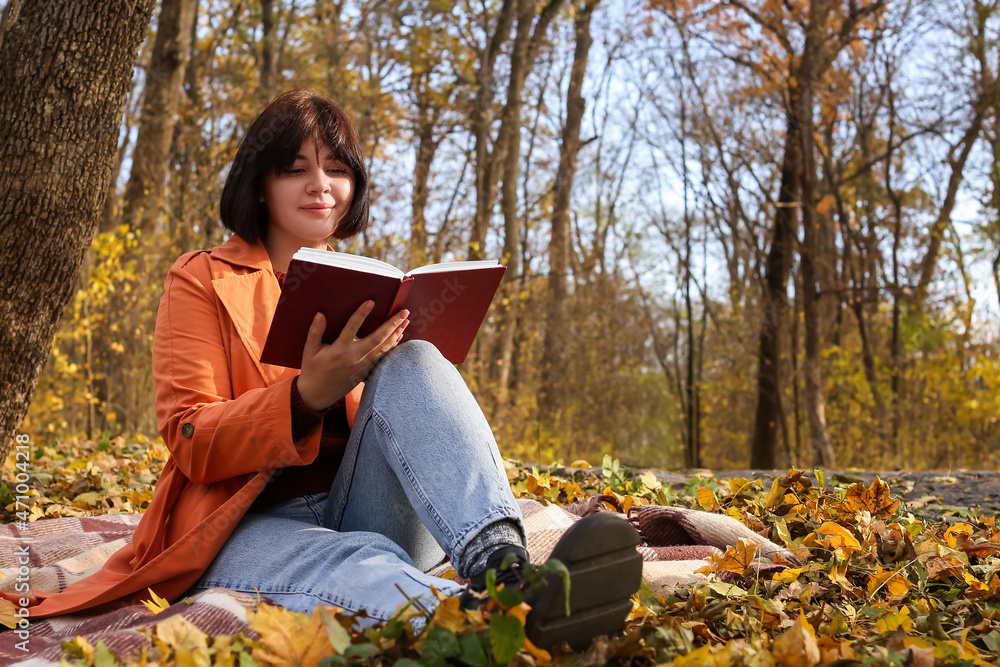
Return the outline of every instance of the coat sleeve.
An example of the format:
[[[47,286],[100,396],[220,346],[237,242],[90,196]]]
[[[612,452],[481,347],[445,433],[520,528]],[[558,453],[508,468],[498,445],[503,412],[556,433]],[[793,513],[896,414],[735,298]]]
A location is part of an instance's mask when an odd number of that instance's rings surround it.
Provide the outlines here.
[[[153,373],[158,429],[177,466],[187,478],[196,483],[209,483],[264,470],[312,463],[318,453],[321,431],[319,425],[297,442],[292,438],[291,379],[253,389],[234,395],[231,370],[233,353],[244,353],[239,340],[230,340],[220,317],[221,305],[214,293],[208,271],[201,278],[194,263],[179,260],[169,271],[158,313],[153,346]]]

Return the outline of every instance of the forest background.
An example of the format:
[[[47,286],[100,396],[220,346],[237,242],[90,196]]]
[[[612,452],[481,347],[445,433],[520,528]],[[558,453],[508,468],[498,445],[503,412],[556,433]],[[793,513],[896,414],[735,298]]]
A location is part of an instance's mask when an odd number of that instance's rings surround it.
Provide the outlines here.
[[[637,466],[714,468],[806,466],[995,468],[1000,461],[1000,368],[997,317],[1000,307],[1000,3],[965,0],[735,1],[449,0],[161,0],[140,53],[120,129],[115,170],[100,223],[21,428],[39,444],[155,433],[150,368],[152,328],[166,270],[180,253],[224,242],[217,206],[226,171],[244,131],[271,96],[294,86],[312,86],[346,106],[368,152],[372,177],[372,224],[365,235],[337,247],[406,266],[451,259],[499,257],[508,274],[463,371],[507,455],[533,461],[595,459],[605,452]],[[1,1],[0,41],[25,2]]]

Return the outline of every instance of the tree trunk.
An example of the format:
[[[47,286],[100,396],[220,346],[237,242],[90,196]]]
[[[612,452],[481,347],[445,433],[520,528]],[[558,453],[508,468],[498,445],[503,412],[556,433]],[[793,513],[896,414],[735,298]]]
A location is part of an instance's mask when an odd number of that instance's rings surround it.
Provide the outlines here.
[[[260,59],[260,83],[262,95],[266,98],[270,98],[270,92],[275,82],[275,64],[274,49],[275,39],[274,0],[261,0],[261,23],[262,31]]]
[[[507,40],[513,19],[514,0],[503,0],[494,32],[489,38],[480,59],[476,80],[476,95],[471,126],[475,141],[475,173],[476,207],[469,243],[468,260],[479,260],[485,256],[485,241],[496,193],[497,178],[494,163],[495,157],[490,149],[491,127],[490,109],[494,91],[494,69],[497,56],[502,46]]]
[[[191,27],[195,17],[196,0],[163,0],[145,88],[138,134],[132,156],[132,166],[123,197],[123,220],[131,229],[149,233],[153,231],[163,204],[163,195],[176,115],[179,106],[186,65],[190,51]]]
[[[425,212],[429,196],[428,184],[432,162],[438,146],[438,141],[435,137],[435,128],[438,121],[440,106],[432,106],[430,99],[433,95],[429,93],[418,97],[417,136],[417,147],[413,189],[411,197],[411,229],[409,249],[409,264],[411,268],[421,266],[427,262],[428,234],[427,235]],[[430,86],[430,72],[421,81],[413,80],[414,86]]]
[[[7,33],[0,51],[0,97],[0,126],[7,129],[0,137],[0,255],[0,369],[0,456],[5,457],[19,428],[63,310],[74,293],[81,264],[99,220],[117,146],[118,132],[132,71],[153,10],[154,0],[91,0],[87,1],[45,0],[28,5]]]
[[[582,90],[592,39],[590,28],[591,17],[599,0],[585,0],[577,9],[575,28],[576,42],[567,95],[567,112],[561,140],[559,165],[555,182],[549,252],[548,319],[546,326],[538,403],[540,421],[552,423],[562,402],[559,388],[565,387],[564,354],[567,327],[568,293],[567,275],[569,267],[570,243],[570,200],[580,146],[580,129],[585,108],[585,101]]]
[[[547,33],[548,26],[565,0],[550,0],[536,23],[537,0],[518,0],[516,34],[511,56],[510,73],[506,102],[502,118],[500,140],[503,154],[501,190],[501,208],[504,220],[504,236],[503,261],[507,266],[499,303],[503,311],[500,319],[498,353],[496,358],[498,386],[496,392],[498,406],[506,403],[513,355],[515,332],[520,305],[519,286],[521,279],[521,217],[518,213],[517,185],[521,155],[521,115],[523,91],[527,74],[533,69],[538,50]]]
[[[820,310],[820,294],[817,288],[820,278],[819,261],[820,242],[817,218],[816,181],[816,169],[813,136],[813,86],[811,51],[807,45],[797,80],[802,87],[798,112],[801,125],[799,137],[802,145],[800,178],[803,243],[800,250],[800,266],[802,274],[803,300],[805,398],[810,427],[810,439],[814,463],[829,469],[836,466],[834,453],[829,438],[825,416],[825,399],[822,382],[821,354],[823,331]]]
[[[4,10],[2,18],[0,18],[0,48],[2,48],[5,33],[8,32],[17,21],[24,0],[8,0]]]
[[[781,171],[781,182],[774,220],[772,239],[765,266],[765,291],[763,295],[758,362],[757,403],[751,449],[750,468],[773,469],[776,463],[776,437],[782,413],[780,392],[781,322],[788,312],[787,283],[792,257],[796,223],[801,147],[799,136],[801,129],[797,120],[798,92],[793,89],[790,93],[790,108],[786,110],[786,128],[785,147]]]

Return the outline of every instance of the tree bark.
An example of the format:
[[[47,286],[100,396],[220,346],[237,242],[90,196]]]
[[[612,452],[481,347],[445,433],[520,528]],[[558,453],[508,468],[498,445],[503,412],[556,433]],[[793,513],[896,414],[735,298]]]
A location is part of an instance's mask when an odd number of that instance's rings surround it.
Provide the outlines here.
[[[801,210],[803,233],[803,243],[800,249],[800,269],[802,273],[803,299],[805,398],[810,427],[810,438],[813,462],[829,469],[836,466],[835,455],[829,439],[825,415],[825,398],[822,383],[821,351],[823,334],[820,306],[818,255],[820,251],[820,243],[817,213],[815,149],[813,139],[814,125],[813,108],[814,55],[808,44],[811,38],[807,36],[802,61],[796,78],[801,88],[800,105],[797,111],[801,125],[799,137],[802,145],[801,154],[802,167],[800,172]]]
[[[43,0],[24,7],[19,19],[6,34],[0,53],[0,61],[8,64],[0,69],[0,126],[9,129],[0,136],[0,252],[0,367],[0,453],[5,458],[20,426],[62,313],[74,293],[81,264],[99,220],[117,145],[118,133],[132,70],[153,10],[154,0]]]
[[[261,92],[265,98],[269,98],[274,83],[275,73],[275,62],[274,49],[275,39],[274,0],[261,0],[261,21],[262,33],[260,59],[260,80]]]
[[[513,20],[514,0],[503,0],[494,31],[489,38],[480,58],[476,81],[476,96],[471,125],[475,143],[475,173],[476,209],[469,241],[468,260],[479,260],[485,256],[485,241],[496,193],[497,176],[494,164],[495,156],[490,149],[491,131],[490,109],[494,92],[494,71],[496,59],[502,46],[507,40]]]
[[[122,221],[132,229],[147,234],[154,230],[157,219],[163,206],[164,189],[176,116],[180,101],[186,65],[190,52],[191,27],[195,17],[196,0],[163,0],[150,65],[147,75],[138,134],[132,156],[132,166],[123,197]]]
[[[0,48],[2,48],[5,33],[9,31],[13,25],[17,22],[24,0],[9,0],[4,9],[2,18],[0,18]]]
[[[567,95],[566,121],[562,132],[559,165],[555,183],[549,252],[548,319],[546,324],[540,386],[538,399],[539,419],[544,422],[552,423],[561,404],[560,388],[565,386],[565,366],[564,351],[566,339],[568,300],[568,274],[570,254],[570,199],[575,176],[580,145],[580,131],[585,105],[582,89],[592,41],[590,30],[591,17],[599,0],[585,0],[576,10],[575,28],[576,42]]]
[[[550,24],[565,0],[550,0],[535,23],[537,0],[518,0],[516,34],[511,56],[510,73],[506,102],[502,117],[500,139],[503,153],[501,189],[501,208],[504,220],[504,236],[503,259],[507,269],[501,289],[500,305],[503,309],[499,326],[499,347],[497,357],[497,387],[496,391],[498,406],[506,402],[514,348],[514,341],[520,302],[518,285],[521,280],[521,217],[518,213],[517,187],[521,155],[521,113],[526,75],[533,69],[536,56]]]
[[[787,284],[791,264],[796,223],[796,209],[798,204],[801,143],[799,139],[800,126],[796,117],[797,91],[790,92],[790,108],[786,110],[786,138],[781,170],[781,183],[774,218],[772,238],[765,265],[765,291],[763,295],[758,358],[757,405],[752,439],[750,464],[751,468],[772,469],[776,465],[776,437],[782,415],[780,391],[781,323],[788,311]]]

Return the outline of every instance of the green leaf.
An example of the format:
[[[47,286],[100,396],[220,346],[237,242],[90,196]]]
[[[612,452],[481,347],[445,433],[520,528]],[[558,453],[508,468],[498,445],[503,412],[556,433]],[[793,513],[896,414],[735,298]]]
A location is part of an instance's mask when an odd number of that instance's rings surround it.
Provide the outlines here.
[[[99,641],[95,650],[94,659],[95,657],[94,667],[115,667],[119,664],[117,658],[110,650],[103,640]]]
[[[444,628],[437,627],[430,630],[423,644],[421,662],[426,665],[441,661],[445,661],[449,658],[458,656],[461,652],[458,638],[450,631]]]
[[[504,664],[509,663],[524,645],[525,635],[525,630],[520,620],[513,616],[503,616],[495,614],[490,617],[490,642],[494,660]]]
[[[371,643],[353,645],[344,650],[343,656],[352,657],[367,658],[379,652],[379,648]]]
[[[240,667],[258,667],[258,664],[250,652],[242,649],[239,653],[239,663],[238,663]]]
[[[459,641],[461,649],[460,660],[471,667],[490,667],[490,662],[486,655],[481,642],[480,635],[471,632],[461,637]]]
[[[409,658],[402,658],[393,663],[393,667],[423,667],[422,663],[416,661]]]
[[[350,635],[347,631],[336,619],[329,611],[326,607],[320,606],[319,613],[321,622],[328,639],[333,648],[339,653],[343,653],[351,644],[351,639]]]

